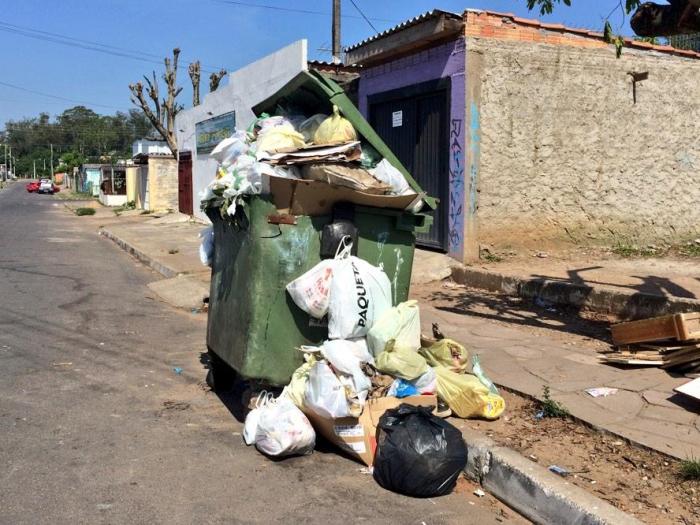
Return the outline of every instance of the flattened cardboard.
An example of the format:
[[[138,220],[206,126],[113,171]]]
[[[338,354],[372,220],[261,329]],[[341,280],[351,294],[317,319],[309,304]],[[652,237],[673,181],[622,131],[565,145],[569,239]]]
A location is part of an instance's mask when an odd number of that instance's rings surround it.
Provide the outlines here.
[[[356,191],[348,188],[332,186],[324,182],[276,177],[269,177],[270,193],[279,212],[294,215],[321,216],[331,214],[335,203],[340,202],[348,202],[363,206],[403,210],[409,207],[416,199],[417,195],[374,195]]]
[[[435,408],[437,404],[437,397],[433,395],[424,395],[422,396],[412,396],[401,399],[394,397],[387,397],[368,400],[363,411],[359,418],[349,417],[332,419],[323,417],[308,409],[304,411],[317,433],[343,450],[349,455],[359,460],[368,466],[372,466],[377,446],[376,436],[379,419],[387,410],[395,408],[404,403],[415,406],[424,406]]]

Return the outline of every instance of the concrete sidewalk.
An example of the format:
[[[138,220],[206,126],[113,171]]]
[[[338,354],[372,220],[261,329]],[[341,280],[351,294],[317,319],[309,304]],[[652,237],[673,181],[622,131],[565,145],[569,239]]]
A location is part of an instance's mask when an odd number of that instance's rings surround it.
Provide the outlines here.
[[[621,319],[638,319],[674,313],[700,310],[700,259],[691,257],[682,259],[669,257],[643,258],[583,258],[579,260],[532,257],[526,260],[522,258],[500,262],[486,262],[454,266],[452,276],[459,283],[469,287],[500,292],[529,299],[535,299],[561,305],[568,305],[615,316]]]
[[[441,255],[417,250],[412,295],[421,301],[421,313],[424,331],[429,334],[432,322],[438,322],[445,334],[466,344],[481,356],[486,369],[496,383],[512,391],[539,398],[545,385],[549,386],[555,399],[564,403],[574,416],[597,428],[606,430],[634,442],[678,458],[700,457],[700,420],[697,405],[690,405],[671,390],[689,380],[685,377],[676,377],[660,369],[620,369],[598,363],[595,350],[600,348],[607,332],[607,323],[598,323],[599,340],[577,334],[578,328],[549,309],[513,308],[501,297],[496,297],[488,304],[462,286],[438,281],[449,274],[449,262]],[[202,266],[198,254],[198,237],[203,225],[180,221],[175,217],[156,219],[145,216],[131,216],[99,221],[101,233],[168,278],[151,284],[150,288],[167,302],[186,309],[201,303],[202,295],[208,295],[209,270]],[[596,399],[585,393],[585,389],[604,386],[618,388],[618,393],[609,397]]]

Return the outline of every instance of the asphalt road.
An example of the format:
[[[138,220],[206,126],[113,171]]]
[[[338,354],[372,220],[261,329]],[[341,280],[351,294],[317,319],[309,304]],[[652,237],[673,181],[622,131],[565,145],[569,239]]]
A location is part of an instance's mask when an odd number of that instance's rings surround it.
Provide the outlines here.
[[[310,456],[273,462],[241,442],[242,425],[226,407],[231,404],[210,392],[203,382],[205,371],[199,356],[205,349],[205,316],[179,312],[149,296],[146,284],[160,278],[97,235],[97,219],[71,215],[57,198],[26,193],[22,182],[0,192],[0,488],[0,524],[127,523],[267,523],[304,521],[310,523],[484,524],[522,522],[511,510],[502,515],[501,505],[473,496],[468,486],[459,493],[430,501],[405,498],[381,489],[358,464],[339,455],[328,445]],[[183,374],[175,374],[173,367],[182,367]]]

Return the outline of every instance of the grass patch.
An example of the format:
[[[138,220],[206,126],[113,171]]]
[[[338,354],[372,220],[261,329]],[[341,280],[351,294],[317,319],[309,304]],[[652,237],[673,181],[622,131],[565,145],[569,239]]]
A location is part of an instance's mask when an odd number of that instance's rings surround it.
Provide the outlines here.
[[[93,208],[86,207],[76,208],[75,213],[76,215],[81,216],[95,215],[96,211],[94,208]]]
[[[680,475],[683,479],[690,480],[700,480],[700,460],[693,457],[690,458],[682,461],[681,460],[679,468],[680,470]]]
[[[552,418],[567,418],[570,414],[567,408],[559,402],[551,398],[551,394],[549,386],[544,386],[543,393],[543,400],[541,403],[542,413],[543,417]]]
[[[135,201],[130,201],[120,206],[113,208],[112,210],[118,217],[120,213],[127,211],[136,209],[136,205]]]
[[[678,249],[678,253],[683,256],[688,257],[700,257],[700,243],[693,241],[679,247]]]
[[[641,257],[649,257],[661,255],[662,251],[655,247],[640,247],[636,245],[623,243],[620,243],[612,248],[612,252],[617,255],[624,258]]]
[[[480,257],[483,260],[487,262],[495,263],[503,261],[503,258],[500,256],[489,252],[487,253],[482,253]]]

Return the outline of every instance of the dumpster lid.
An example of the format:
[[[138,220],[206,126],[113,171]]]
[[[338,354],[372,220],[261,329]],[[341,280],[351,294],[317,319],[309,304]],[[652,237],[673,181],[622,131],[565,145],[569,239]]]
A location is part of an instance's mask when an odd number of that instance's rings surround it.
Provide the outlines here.
[[[294,77],[276,93],[256,105],[252,109],[257,116],[265,112],[273,115],[279,107],[291,108],[304,114],[310,115],[322,112],[331,115],[333,105],[339,106],[343,116],[349,120],[359,135],[374,148],[396,168],[402,173],[413,190],[420,195],[425,193],[408,171],[365,119],[340,86],[330,79],[316,71],[303,71]],[[436,198],[425,195],[423,198],[427,208],[432,210],[436,209]]]

